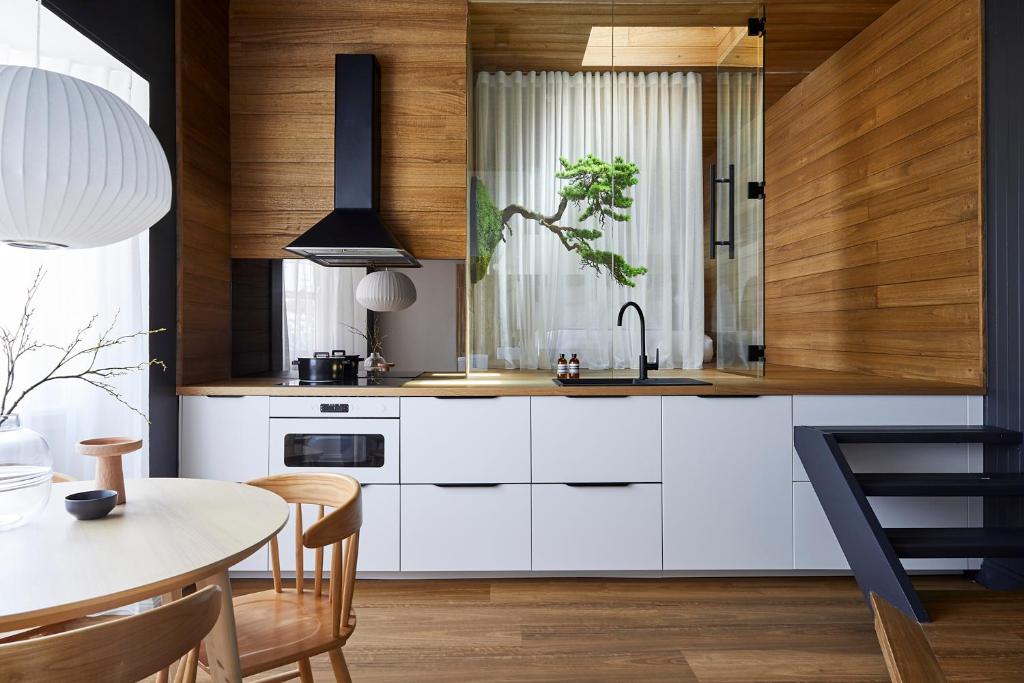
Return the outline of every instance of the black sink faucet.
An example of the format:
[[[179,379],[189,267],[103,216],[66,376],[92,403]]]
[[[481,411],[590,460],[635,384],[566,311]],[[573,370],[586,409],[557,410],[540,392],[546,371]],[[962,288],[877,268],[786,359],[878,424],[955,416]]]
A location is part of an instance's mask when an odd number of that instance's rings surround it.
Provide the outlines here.
[[[635,309],[639,317],[640,325],[640,335],[641,353],[639,357],[639,380],[646,380],[648,377],[648,370],[658,370],[660,361],[660,349],[656,349],[656,360],[652,363],[648,363],[646,352],[646,341],[645,320],[643,312],[640,306],[632,301],[627,301],[620,309],[618,314],[617,325],[621,327],[624,313],[627,309],[631,307]]]

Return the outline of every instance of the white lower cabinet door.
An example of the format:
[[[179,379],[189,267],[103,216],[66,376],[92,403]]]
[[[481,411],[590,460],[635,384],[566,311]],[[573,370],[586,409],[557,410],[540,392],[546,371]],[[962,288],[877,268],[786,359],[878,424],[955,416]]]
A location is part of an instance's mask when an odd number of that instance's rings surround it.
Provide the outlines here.
[[[531,398],[532,478],[533,483],[595,482],[641,482],[656,483],[661,481],[661,396],[601,397],[550,397]]]
[[[182,396],[180,403],[179,475],[184,478],[191,478],[241,482],[267,476],[268,460],[269,398],[265,396]],[[235,571],[267,571],[269,567],[269,556],[267,548],[263,547],[231,568]]]
[[[663,427],[664,569],[669,570],[784,570],[793,568],[791,453],[792,448],[791,397],[707,398],[678,396],[663,398]]]
[[[371,484],[362,487],[363,522],[360,532],[357,571],[366,572],[399,571],[399,529],[400,487],[396,485]],[[294,505],[290,505],[291,517],[278,536],[280,562],[282,571],[296,571]],[[303,569],[306,576],[313,576],[315,569],[315,549],[303,548]],[[302,505],[303,525],[306,529],[317,519],[318,509],[316,505]],[[332,554],[330,547],[325,547],[323,564],[325,576],[329,574]]]
[[[534,484],[533,491],[532,537],[534,571],[590,571],[660,570],[662,566],[661,484],[590,485]]]
[[[429,484],[401,485],[401,571],[526,571],[530,569],[530,484],[518,484],[438,486]]]
[[[462,483],[469,484],[526,484],[530,483],[530,397],[478,397],[402,397],[401,402],[401,434],[402,448],[400,481],[404,484]]]
[[[843,552],[810,482],[794,482],[794,528],[795,568],[802,570],[843,570],[850,569]],[[968,499],[952,497],[873,497],[869,499],[882,527],[899,528],[968,527]],[[969,568],[967,559],[960,558],[903,559],[904,567],[911,570],[965,570]]]

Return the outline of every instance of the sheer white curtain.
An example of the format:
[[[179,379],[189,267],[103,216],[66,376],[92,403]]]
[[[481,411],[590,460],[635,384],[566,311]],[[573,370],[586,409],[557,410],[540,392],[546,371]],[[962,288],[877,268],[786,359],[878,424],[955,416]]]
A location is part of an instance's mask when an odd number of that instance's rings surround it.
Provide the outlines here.
[[[564,249],[557,237],[536,223],[516,216],[511,223],[512,235],[494,251],[488,274],[471,288],[473,353],[488,353],[492,366],[550,368],[559,353],[578,353],[585,368],[636,367],[640,351],[635,314],[629,314],[626,328],[615,327],[617,309],[627,300],[637,301],[646,311],[649,357],[660,347],[662,367],[701,367],[703,335],[703,263],[701,129],[701,75],[694,73],[634,73],[500,72],[477,74],[475,85],[475,169],[499,209],[514,202],[549,215],[556,210],[563,181],[556,179],[560,156],[573,161],[591,153],[607,161],[618,155],[639,167],[639,183],[627,192],[634,200],[628,222],[607,222],[598,247],[620,253],[630,264],[646,266],[650,272],[636,278],[636,288],[622,287],[606,274],[580,269],[579,258]],[[597,228],[593,219],[577,224],[578,212],[570,206],[560,224]]]
[[[288,368],[291,361],[298,357],[312,356],[314,352],[341,349],[364,356],[367,348],[365,340],[351,330],[350,326],[362,331],[366,330],[367,310],[355,301],[355,288],[367,271],[361,268],[336,268],[320,266],[306,259],[288,259],[283,262],[282,274],[283,286],[283,343],[284,367]]]
[[[101,330],[118,320],[113,332],[125,335],[148,328],[148,234],[99,249],[37,252],[0,245],[0,324],[13,328],[21,314],[25,292],[39,267],[45,268],[46,277],[35,301],[34,336],[41,342],[65,345],[94,314]],[[42,434],[50,444],[55,469],[79,478],[93,478],[94,459],[77,455],[73,447],[78,440],[97,436],[138,435],[148,442],[148,422],[112,398],[76,379],[48,383],[33,393],[16,409],[26,425]],[[116,93],[148,120],[148,83],[47,10],[43,11],[40,67],[72,75]],[[0,0],[0,64],[34,65],[35,3],[30,0]],[[134,365],[148,359],[149,341],[144,336],[100,355],[99,364],[106,366]],[[111,380],[127,401],[145,411],[148,407],[148,371]],[[15,387],[23,387],[42,376],[57,359],[52,352],[40,351],[18,363]],[[126,476],[135,477],[148,475],[148,447],[123,459]],[[0,381],[6,376],[0,368]]]

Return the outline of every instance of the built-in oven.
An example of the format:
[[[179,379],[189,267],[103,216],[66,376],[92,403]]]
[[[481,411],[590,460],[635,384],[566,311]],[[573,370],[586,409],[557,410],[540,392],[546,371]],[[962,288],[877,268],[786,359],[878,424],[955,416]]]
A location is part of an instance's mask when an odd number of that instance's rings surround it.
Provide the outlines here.
[[[336,472],[350,475],[363,483],[397,484],[399,480],[399,401],[396,397],[270,397],[270,473],[307,472]]]

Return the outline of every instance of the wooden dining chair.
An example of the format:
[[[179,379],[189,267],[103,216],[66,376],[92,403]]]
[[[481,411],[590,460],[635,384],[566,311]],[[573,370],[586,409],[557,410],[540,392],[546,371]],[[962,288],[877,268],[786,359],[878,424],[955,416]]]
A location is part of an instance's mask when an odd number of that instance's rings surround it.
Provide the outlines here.
[[[298,669],[261,679],[261,683],[289,680],[298,676],[303,683],[313,683],[310,658],[323,653],[329,655],[335,679],[340,683],[351,681],[342,648],[355,629],[356,619],[352,606],[359,537],[362,518],[360,484],[353,478],[339,474],[311,473],[276,475],[247,482],[251,485],[275,492],[294,506],[296,580],[294,588],[285,588],[282,583],[277,537],[270,540],[273,589],[236,597],[233,602],[242,673],[245,677],[294,663]],[[314,582],[311,591],[304,586],[303,548],[315,549]],[[303,524],[302,504],[319,506],[317,518],[305,529]],[[324,547],[332,547],[329,587],[324,595]],[[207,669],[206,651],[200,649],[199,663]]]
[[[140,614],[57,634],[0,645],[0,683],[48,683],[98,681],[113,683],[134,683],[164,668],[193,648],[211,630],[218,618],[221,601],[219,587],[210,586],[183,599]]]

